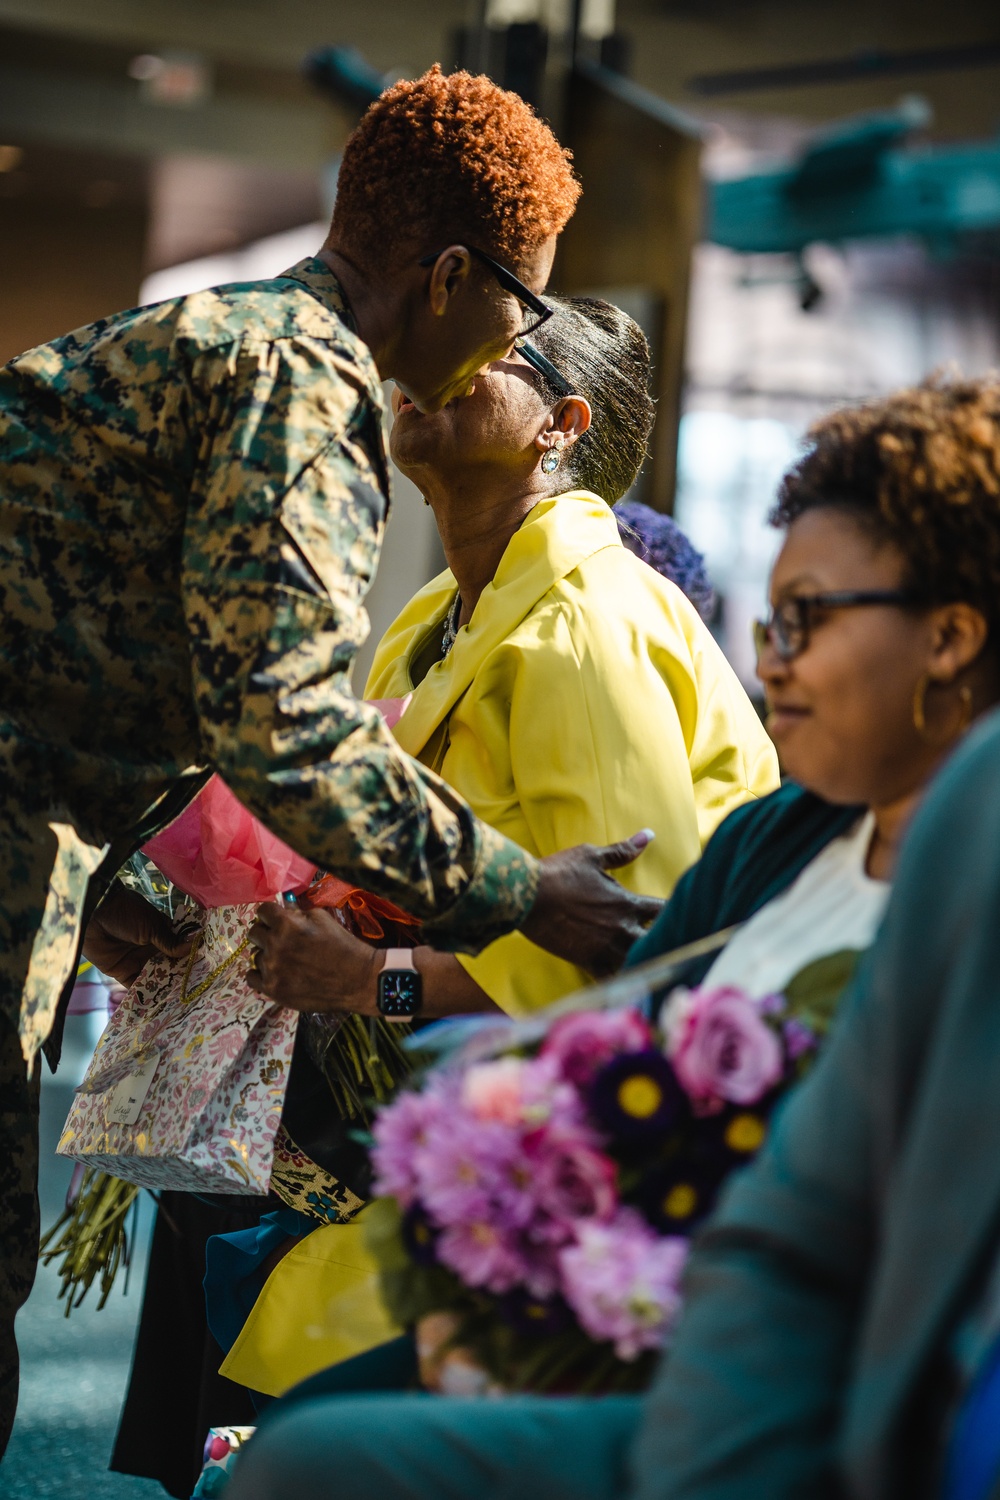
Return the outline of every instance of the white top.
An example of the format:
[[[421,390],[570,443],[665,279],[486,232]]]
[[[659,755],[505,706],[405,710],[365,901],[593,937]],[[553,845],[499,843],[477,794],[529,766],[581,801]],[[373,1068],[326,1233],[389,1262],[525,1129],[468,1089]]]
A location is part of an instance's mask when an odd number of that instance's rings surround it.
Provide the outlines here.
[[[809,963],[845,949],[866,950],[874,940],[891,889],[888,882],[871,878],[864,869],[874,827],[874,816],[869,811],[850,832],[830,842],[800,873],[792,885],[753,915],[728,943],[702,982],[710,986],[735,985],[755,996],[782,992],[787,983]]]

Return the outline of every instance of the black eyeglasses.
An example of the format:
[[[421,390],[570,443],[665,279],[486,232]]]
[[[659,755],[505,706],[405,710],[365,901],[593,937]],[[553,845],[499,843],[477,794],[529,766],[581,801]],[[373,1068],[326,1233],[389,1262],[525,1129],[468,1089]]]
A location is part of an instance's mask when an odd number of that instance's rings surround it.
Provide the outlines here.
[[[536,331],[553,316],[555,309],[549,306],[526,286],[509,270],[486,253],[471,245],[465,245],[469,252],[489,268],[501,287],[521,303],[527,310],[517,337],[524,338]],[[422,267],[430,267],[444,251],[438,251],[422,257],[417,263]],[[527,313],[534,314],[533,318],[528,317]]]
[[[804,652],[808,646],[816,612],[865,606],[886,606],[909,607],[919,602],[913,591],[841,591],[786,598],[772,609],[766,621],[758,620],[753,623],[754,644],[759,657],[769,642],[781,660],[788,663]]]
[[[519,339],[515,345],[517,353],[541,375],[558,396],[564,397],[574,394],[574,387],[566,377],[531,343],[525,339]]]

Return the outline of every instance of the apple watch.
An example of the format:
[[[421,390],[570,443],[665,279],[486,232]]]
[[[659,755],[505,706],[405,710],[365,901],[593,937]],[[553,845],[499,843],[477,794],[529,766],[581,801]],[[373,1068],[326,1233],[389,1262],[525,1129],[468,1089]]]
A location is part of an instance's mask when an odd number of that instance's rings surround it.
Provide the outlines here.
[[[384,966],[378,976],[377,997],[377,1008],[382,1018],[392,1022],[405,1022],[417,1016],[423,1007],[422,976],[413,962],[412,949],[391,948],[386,950]]]

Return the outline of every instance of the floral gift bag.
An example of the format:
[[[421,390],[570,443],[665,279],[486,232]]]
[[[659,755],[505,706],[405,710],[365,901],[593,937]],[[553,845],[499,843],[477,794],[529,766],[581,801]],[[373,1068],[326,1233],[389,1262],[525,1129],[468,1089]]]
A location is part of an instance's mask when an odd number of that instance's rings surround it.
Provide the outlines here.
[[[58,1153],[143,1187],[230,1193],[267,1193],[299,1015],[257,996],[246,983],[248,932],[257,904],[208,908],[200,912],[201,931],[189,956],[181,960],[157,959],[147,965],[109,1022],[71,1108],[57,1149]]]

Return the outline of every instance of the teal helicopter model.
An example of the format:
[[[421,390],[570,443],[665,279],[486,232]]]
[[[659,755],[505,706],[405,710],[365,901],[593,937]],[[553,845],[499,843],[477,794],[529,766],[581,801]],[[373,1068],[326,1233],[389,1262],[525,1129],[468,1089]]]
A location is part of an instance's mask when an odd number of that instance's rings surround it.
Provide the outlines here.
[[[820,290],[801,264],[802,252],[811,244],[909,236],[921,238],[935,254],[948,255],[963,249],[1000,256],[1000,140],[940,146],[907,143],[930,122],[931,112],[925,100],[910,96],[894,108],[855,116],[817,133],[792,164],[709,185],[704,238],[743,254],[786,253],[799,261],[800,300],[807,309],[819,300]]]

